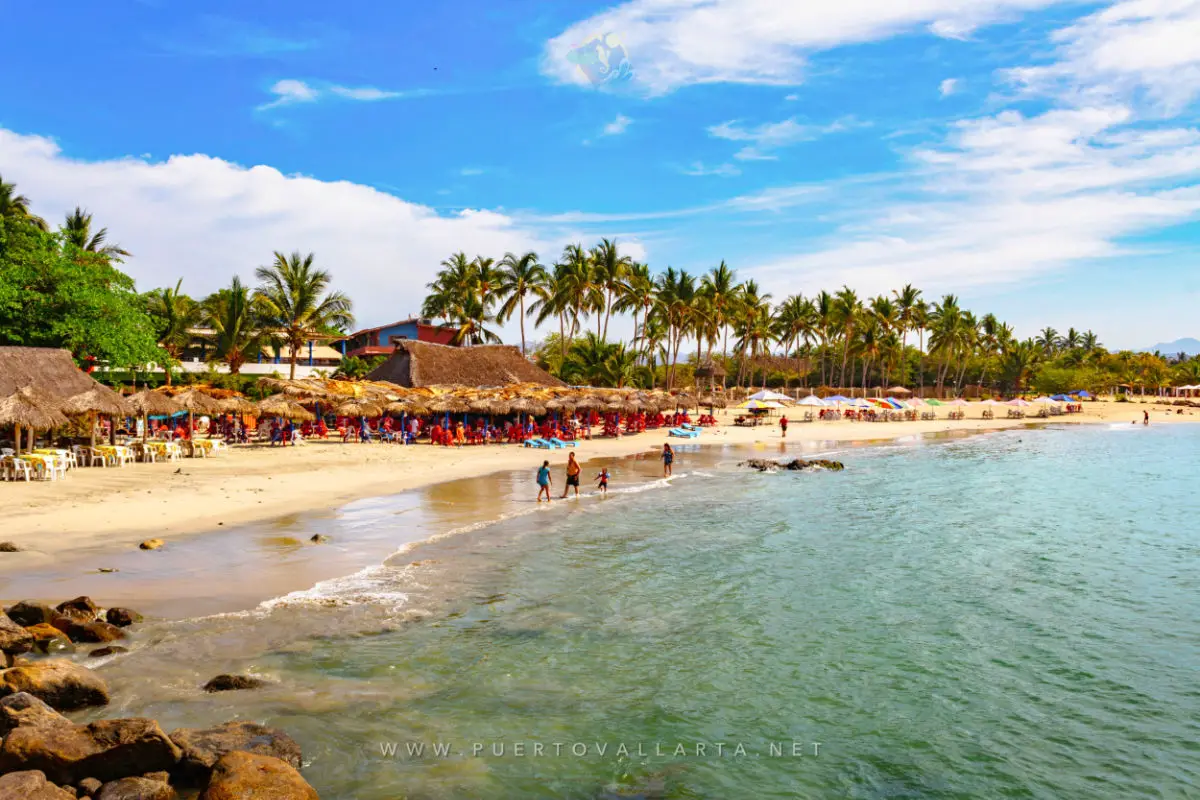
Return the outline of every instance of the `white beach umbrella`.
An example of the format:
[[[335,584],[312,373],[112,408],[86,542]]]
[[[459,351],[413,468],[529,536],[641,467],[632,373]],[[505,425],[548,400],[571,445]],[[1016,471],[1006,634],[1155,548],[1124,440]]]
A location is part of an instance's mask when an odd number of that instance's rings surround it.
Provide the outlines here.
[[[769,390],[762,390],[750,396],[748,399],[752,400],[767,401],[793,402],[793,398],[783,394]]]
[[[827,404],[819,398],[814,395],[810,395],[799,401],[798,405],[802,406],[821,407],[825,407]]]

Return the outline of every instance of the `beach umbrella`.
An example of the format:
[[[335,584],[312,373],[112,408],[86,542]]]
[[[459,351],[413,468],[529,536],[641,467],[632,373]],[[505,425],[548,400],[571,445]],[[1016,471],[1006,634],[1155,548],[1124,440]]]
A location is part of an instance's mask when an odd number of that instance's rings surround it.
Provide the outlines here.
[[[232,396],[218,401],[220,407],[224,412],[238,414],[250,414],[257,413],[258,409],[257,404],[247,398],[240,396]]]
[[[1020,407],[1028,407],[1032,405],[1031,403],[1023,399],[1019,398],[1015,398],[1008,401],[1004,404],[1011,406]]]
[[[925,401],[928,405],[937,407],[940,406],[945,405],[945,403],[935,398],[930,398]]]
[[[566,411],[570,411],[577,407],[577,399],[569,396],[557,397],[546,402],[546,408],[551,411],[559,412]]]
[[[46,402],[34,393],[31,387],[26,386],[0,401],[0,425],[14,425],[16,452],[20,453],[21,427],[29,428],[31,432],[40,429],[51,429],[68,423],[67,418],[51,404]]]
[[[753,400],[793,402],[793,397],[770,390],[765,389],[751,395],[748,399]]]
[[[845,403],[850,402],[850,398],[838,394],[824,399],[828,403]]]
[[[1042,404],[1051,404],[1055,402],[1054,399],[1048,396],[1044,396],[1036,398],[1031,402]]]
[[[167,395],[161,392],[146,390],[127,397],[127,402],[141,418],[143,423],[143,441],[147,438],[149,416],[169,416],[184,411],[184,407]]]
[[[887,389],[887,393],[894,395],[903,395],[912,394],[912,391],[902,386],[894,386]]]
[[[1070,393],[1081,398],[1088,399],[1092,398],[1092,395],[1088,391],[1084,390],[1080,390]]]
[[[981,405],[992,406],[996,406],[1002,404],[992,398],[989,398],[983,401],[982,401]]]
[[[195,389],[189,389],[174,395],[173,399],[187,410],[189,415],[189,435],[194,436],[194,414],[210,415],[222,412],[219,401]]]
[[[107,386],[97,384],[90,389],[69,398],[58,407],[63,414],[74,415],[87,414],[92,447],[95,443],[94,418],[96,414],[103,414],[111,418],[128,416],[135,413],[133,407],[119,394]],[[110,423],[110,430],[115,433],[115,423]]]
[[[904,404],[894,398],[889,397],[884,400],[895,410],[902,410],[905,408]]]
[[[817,407],[823,407],[827,405],[827,403],[814,395],[809,395],[799,401],[798,405],[802,406]]]
[[[1070,398],[1066,395],[1061,394],[1052,396],[1052,400],[1059,402],[1069,402]]]
[[[338,405],[336,410],[339,415],[349,417],[369,417],[373,418],[381,415],[382,409],[378,406],[364,400],[349,400]]]
[[[961,398],[956,398],[946,403],[946,405],[955,406],[959,406],[959,407],[968,405],[967,401],[966,401]]]

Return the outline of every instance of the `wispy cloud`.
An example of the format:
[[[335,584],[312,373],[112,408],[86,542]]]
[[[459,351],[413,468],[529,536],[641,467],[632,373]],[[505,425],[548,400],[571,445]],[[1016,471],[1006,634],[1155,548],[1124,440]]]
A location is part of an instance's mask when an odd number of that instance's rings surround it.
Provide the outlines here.
[[[959,84],[959,79],[950,78],[942,81],[939,86],[939,92],[941,97],[949,97],[957,91]]]
[[[730,141],[751,143],[733,155],[737,160],[773,160],[778,157],[771,152],[800,142],[813,141],[823,136],[867,126],[851,117],[845,117],[823,125],[803,123],[794,118],[747,127],[738,120],[727,121],[708,127],[708,133],[713,137]]]
[[[685,175],[701,177],[706,176],[733,177],[741,174],[741,170],[734,165],[726,163],[710,167],[704,165],[703,162],[695,161],[690,166],[679,170]]]
[[[230,18],[216,15],[203,15],[185,33],[152,39],[152,45],[168,53],[182,56],[216,58],[251,57],[275,57],[304,52],[324,47],[328,33],[301,35],[271,31]]]
[[[258,106],[257,110],[264,111],[284,106],[317,102],[323,99],[333,97],[360,102],[373,102],[391,99],[421,97],[432,93],[426,90],[391,91],[369,86],[361,87],[350,87],[324,82],[316,84],[296,79],[282,79],[273,84],[268,90],[275,98]]]
[[[485,171],[481,168],[474,168],[467,167],[460,169],[459,174],[465,177],[472,177],[482,175]]]
[[[632,122],[631,118],[627,117],[622,114],[618,113],[615,119],[611,122],[604,126],[601,135],[606,136],[614,136],[623,134],[628,128]]]

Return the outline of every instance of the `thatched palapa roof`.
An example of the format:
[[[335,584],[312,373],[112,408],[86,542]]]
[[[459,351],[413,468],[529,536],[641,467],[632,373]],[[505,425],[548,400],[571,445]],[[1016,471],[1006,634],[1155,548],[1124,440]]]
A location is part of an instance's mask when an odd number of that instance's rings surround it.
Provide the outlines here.
[[[67,424],[69,420],[52,405],[43,402],[30,387],[23,387],[0,401],[0,425],[18,425],[29,428],[49,429]]]
[[[24,347],[0,347],[0,399],[14,394],[22,388],[29,387],[34,398],[42,403],[58,408],[71,398],[84,394],[101,385],[90,376],[78,368],[69,352],[61,349]]]
[[[84,392],[73,396],[60,405],[60,410],[66,414],[83,414],[92,413],[123,416],[135,413],[133,406],[123,397],[108,387],[96,383],[93,387]]]
[[[186,410],[172,398],[162,392],[146,390],[125,398],[138,414],[144,414],[148,416],[168,416]]]
[[[368,375],[368,380],[385,381],[404,387],[420,387],[452,385],[479,387],[496,387],[520,383],[551,387],[561,387],[567,384],[527,360],[516,346],[492,345],[457,347],[414,341],[400,341],[391,357]]]

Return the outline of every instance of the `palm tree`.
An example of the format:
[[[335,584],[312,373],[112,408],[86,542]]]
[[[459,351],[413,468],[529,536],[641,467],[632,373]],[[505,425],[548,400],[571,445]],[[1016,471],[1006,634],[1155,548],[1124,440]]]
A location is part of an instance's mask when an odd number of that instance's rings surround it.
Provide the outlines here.
[[[61,230],[67,242],[84,251],[95,253],[111,258],[122,257],[130,257],[130,253],[117,244],[105,244],[108,232],[106,227],[92,234],[93,215],[77,206],[73,212],[68,214]]]
[[[1057,331],[1051,327],[1045,327],[1038,335],[1037,339],[1035,340],[1037,345],[1042,348],[1044,354],[1049,356],[1054,354],[1060,346],[1061,339]]]
[[[273,344],[273,336],[264,328],[260,304],[235,275],[229,288],[220,290],[204,300],[202,312],[206,325],[214,330],[212,359],[227,364],[231,374],[239,374],[241,366],[249,361],[258,359],[266,348]]]
[[[1060,340],[1063,348],[1067,350],[1074,350],[1080,346],[1082,339],[1082,334],[1071,326],[1064,337]]]
[[[901,336],[901,349],[902,355],[906,349],[906,338],[908,331],[916,328],[917,309],[921,302],[921,291],[910,284],[906,284],[901,290],[892,290],[896,301],[897,313],[897,319]],[[907,375],[903,371],[899,379],[902,385],[907,382]]]
[[[184,351],[193,338],[192,330],[199,325],[202,317],[202,309],[192,298],[181,292],[182,278],[174,288],[162,288],[151,291],[147,297],[149,313],[159,321],[158,343],[174,362],[179,362]],[[171,385],[171,370],[166,369],[166,384]]]
[[[822,290],[814,297],[813,302],[816,314],[816,327],[821,341],[821,384],[825,386],[829,385],[829,378],[826,373],[826,367],[830,336],[830,331],[833,326],[835,318],[834,307],[834,298],[829,292]]]
[[[842,290],[835,295],[831,311],[834,322],[841,330],[843,338],[843,353],[841,370],[839,374],[839,385],[845,386],[845,377],[850,345],[859,316],[859,310],[861,305],[855,292],[847,286],[843,286]]]
[[[641,335],[639,328],[639,319],[644,326],[658,300],[654,280],[647,265],[634,262],[627,272],[624,280],[618,288],[613,310],[619,313],[631,311],[633,315],[634,329],[634,340],[637,341]]]
[[[710,298],[716,324],[722,329],[722,360],[728,359],[728,333],[742,287],[736,280],[736,272],[728,267],[723,259],[718,266],[713,268],[703,276],[701,283],[702,291]]]
[[[930,322],[930,306],[925,300],[919,300],[914,304],[912,313],[913,327],[917,330],[919,338],[918,348],[919,352],[919,391],[923,395],[925,372],[925,355],[924,338]]]
[[[474,277],[472,284],[483,306],[490,307],[496,300],[494,292],[500,282],[500,273],[495,267],[495,259],[477,255],[471,265]]]
[[[12,183],[6,183],[0,175],[0,217],[22,219],[32,223],[40,229],[44,231],[48,230],[48,226],[45,220],[33,214],[29,210],[30,201],[26,196],[18,194],[16,185]]]
[[[320,337],[344,333],[353,323],[351,300],[342,292],[327,292],[332,277],[328,271],[314,268],[314,253],[303,255],[296,250],[289,257],[276,250],[272,265],[260,267],[256,270],[256,277],[262,284],[254,294],[261,305],[265,324],[273,328],[290,348],[290,379],[294,379],[299,352],[305,343]]]
[[[592,311],[597,309],[601,303],[601,292],[595,282],[590,257],[580,244],[571,244],[564,248],[562,259],[555,269],[562,269],[558,276],[561,287],[565,294],[568,317],[571,323],[571,338],[577,334],[581,322]],[[598,323],[597,335],[601,333]]]
[[[735,344],[740,358],[737,385],[741,387],[744,376],[748,382],[753,376],[746,370],[748,346],[753,345],[750,358],[758,359],[763,345],[771,341],[770,330],[772,315],[769,301],[772,296],[768,293],[762,293],[756,281],[750,280],[741,285],[734,308],[733,327],[738,340]]]
[[[631,257],[620,255],[616,241],[605,238],[591,251],[590,256],[593,268],[593,280],[597,290],[598,309],[603,315],[603,326],[600,334],[602,340],[607,341],[607,330],[613,304],[613,299],[633,265]]]
[[[501,324],[509,319],[515,311],[519,311],[521,345],[522,355],[526,354],[525,322],[526,314],[525,298],[531,293],[537,297],[543,297],[547,289],[548,275],[544,267],[539,263],[537,253],[530,251],[519,257],[510,252],[505,254],[500,263],[500,272],[496,292],[503,302],[497,314],[497,321]]]
[[[799,294],[790,296],[778,307],[775,319],[777,340],[785,345],[785,357],[788,350],[796,351],[796,371],[798,375],[801,371],[800,352],[801,341],[809,341],[817,331],[817,313],[813,302]]]

